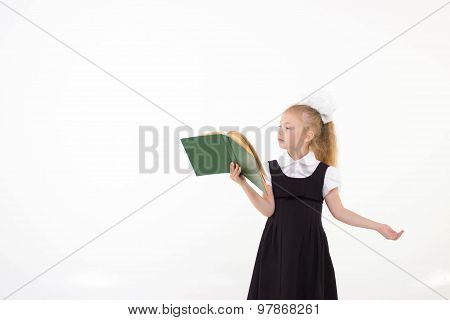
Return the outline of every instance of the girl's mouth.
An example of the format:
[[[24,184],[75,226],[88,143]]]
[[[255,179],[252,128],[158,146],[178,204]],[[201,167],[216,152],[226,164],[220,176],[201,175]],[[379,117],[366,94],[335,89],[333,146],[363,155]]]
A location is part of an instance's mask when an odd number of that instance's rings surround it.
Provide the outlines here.
[[[280,142],[284,142],[284,140],[280,139],[279,137],[278,140]]]

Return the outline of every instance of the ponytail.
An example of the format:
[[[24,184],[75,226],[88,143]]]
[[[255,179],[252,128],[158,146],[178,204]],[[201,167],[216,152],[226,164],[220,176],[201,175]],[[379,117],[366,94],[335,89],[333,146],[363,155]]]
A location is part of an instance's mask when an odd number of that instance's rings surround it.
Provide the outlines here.
[[[335,131],[335,126],[333,121],[323,124],[319,135],[312,140],[310,147],[313,151],[317,159],[331,166],[337,167],[337,141]]]

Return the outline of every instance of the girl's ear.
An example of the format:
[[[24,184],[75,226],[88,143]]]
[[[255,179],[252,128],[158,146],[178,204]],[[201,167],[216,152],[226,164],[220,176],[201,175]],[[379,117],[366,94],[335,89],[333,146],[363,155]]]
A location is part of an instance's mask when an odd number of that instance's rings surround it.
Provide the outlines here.
[[[313,131],[312,130],[308,130],[305,137],[305,142],[309,142],[308,143],[312,141],[313,140],[315,135]]]

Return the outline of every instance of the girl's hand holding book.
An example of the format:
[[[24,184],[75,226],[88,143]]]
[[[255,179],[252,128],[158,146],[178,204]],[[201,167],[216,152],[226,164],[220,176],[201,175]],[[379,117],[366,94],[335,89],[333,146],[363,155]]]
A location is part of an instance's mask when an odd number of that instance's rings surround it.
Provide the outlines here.
[[[246,182],[245,178],[242,174],[241,176],[241,168],[238,163],[231,162],[230,165],[230,178],[234,181],[240,185],[241,185]]]

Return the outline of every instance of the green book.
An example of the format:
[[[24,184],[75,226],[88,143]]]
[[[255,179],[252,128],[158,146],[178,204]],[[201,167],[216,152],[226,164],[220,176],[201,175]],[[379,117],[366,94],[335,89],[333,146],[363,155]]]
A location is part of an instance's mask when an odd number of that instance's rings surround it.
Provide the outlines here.
[[[226,173],[230,173],[230,163],[233,162],[241,165],[241,174],[254,184],[258,188],[266,193],[265,184],[265,175],[263,167],[259,158],[253,147],[243,134],[237,131],[230,131],[226,133],[219,131],[215,131],[203,135],[185,138],[180,139],[183,145],[196,176]]]

